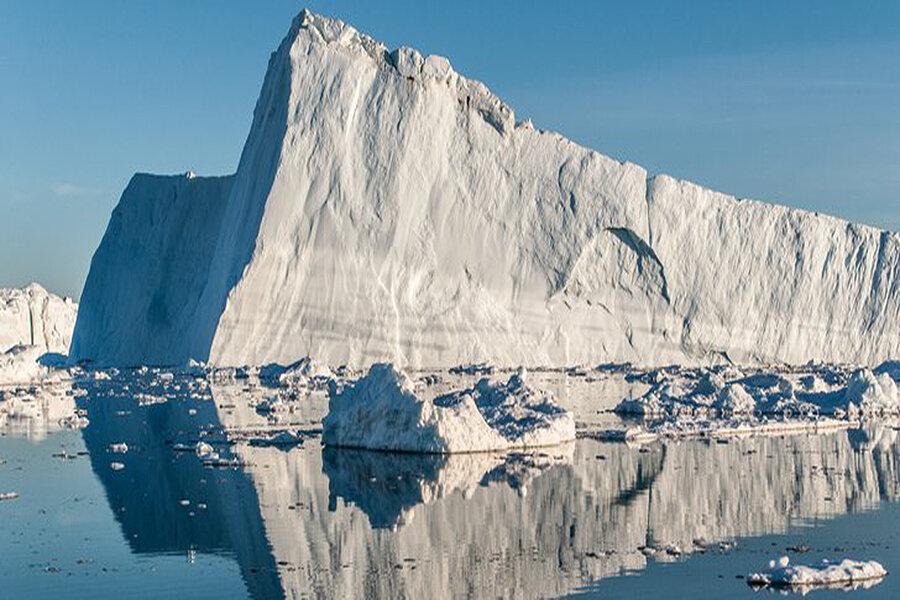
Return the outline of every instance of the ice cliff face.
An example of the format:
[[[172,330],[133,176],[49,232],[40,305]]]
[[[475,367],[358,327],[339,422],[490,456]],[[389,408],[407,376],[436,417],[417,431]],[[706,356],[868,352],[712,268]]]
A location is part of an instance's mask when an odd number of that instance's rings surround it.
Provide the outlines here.
[[[72,299],[60,297],[49,292],[35,282],[23,288],[0,288],[0,354],[16,346],[35,346],[44,352],[67,353],[72,337],[78,306]]]
[[[302,12],[272,57],[238,169],[234,177],[217,179],[137,176],[126,190],[92,263],[71,354],[105,362],[175,364],[193,358],[224,364],[289,363],[307,354],[327,362],[360,365],[385,360],[411,366],[442,366],[483,360],[510,365],[566,364],[613,360],[639,363],[774,360],[879,361],[900,350],[900,239],[897,235],[819,215],[730,197],[614,160],[514,119],[513,111],[483,85],[456,74],[446,59],[402,48],[392,51],[342,22]]]
[[[184,362],[190,356],[207,356],[217,318],[198,303],[208,277],[209,267],[216,245],[232,177],[199,178],[189,174],[168,177],[139,174],[133,177],[114,212],[100,246],[94,255],[82,297],[81,308],[70,356],[127,364]],[[207,331],[206,335],[198,338],[187,335],[191,329]]]

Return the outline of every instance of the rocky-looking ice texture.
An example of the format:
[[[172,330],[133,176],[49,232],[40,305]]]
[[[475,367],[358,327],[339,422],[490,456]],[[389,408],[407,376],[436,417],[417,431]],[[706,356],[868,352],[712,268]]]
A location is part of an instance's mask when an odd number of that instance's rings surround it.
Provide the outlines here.
[[[501,365],[557,365],[619,361],[662,364],[719,360],[874,363],[900,353],[900,236],[809,212],[730,197],[611,158],[515,119],[513,111],[482,84],[457,74],[446,59],[403,47],[392,51],[346,24],[303,11],[272,56],[236,174],[223,179],[136,176],[126,189],[91,265],[72,351],[74,358],[123,363],[183,364],[189,357],[219,365],[289,363],[303,356],[358,367],[386,360],[402,366],[438,367],[487,361]]]
[[[866,368],[854,370],[842,365],[819,365],[815,366],[774,369],[747,369],[743,371],[733,367],[720,367],[685,369],[675,367],[627,375],[653,381],[650,389],[640,397],[623,399],[615,409],[617,413],[655,418],[672,417],[776,415],[791,417],[814,417],[821,414],[840,417],[900,417],[900,392],[893,378],[882,366],[873,371]]]
[[[338,390],[335,384],[331,384],[328,414],[323,421],[323,441],[326,445],[385,450],[443,454],[516,449],[554,445],[575,439],[575,424],[573,415],[556,404],[550,394],[530,388],[525,382],[523,373],[513,374],[507,384],[496,384],[484,378],[471,389],[451,393],[429,400],[417,394],[412,379],[389,364],[378,363],[372,366],[366,376]]]
[[[68,353],[76,318],[78,306],[72,299],[58,296],[49,292],[35,282],[23,288],[0,288],[0,352],[5,352],[16,345],[38,346],[45,352]]]
[[[896,373],[891,367],[892,363],[885,363],[874,371],[838,365],[808,365],[804,367],[741,370],[734,367],[689,368],[671,367],[627,374],[626,378],[640,379],[652,386],[641,396],[624,398],[614,410],[618,414],[644,417],[643,426],[620,430],[608,430],[598,434],[602,438],[649,442],[661,437],[728,436],[749,434],[820,433],[858,426],[861,420],[900,418],[900,392],[890,373]]]
[[[760,573],[749,574],[748,581],[751,585],[793,586],[801,587],[808,586],[830,586],[859,583],[880,579],[887,575],[886,569],[879,563],[875,561],[860,561],[845,559],[839,563],[833,564],[825,561],[819,566],[790,565],[788,556],[783,556],[777,561],[770,561],[768,570]]]

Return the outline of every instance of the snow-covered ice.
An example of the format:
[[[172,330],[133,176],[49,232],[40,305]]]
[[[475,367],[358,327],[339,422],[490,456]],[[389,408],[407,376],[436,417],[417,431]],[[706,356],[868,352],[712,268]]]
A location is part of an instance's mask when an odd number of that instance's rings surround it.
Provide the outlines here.
[[[483,378],[472,388],[443,395],[433,399],[426,399],[417,394],[414,383],[410,377],[389,364],[377,364],[372,366],[366,376],[339,389],[335,383],[331,384],[328,415],[323,419],[323,442],[328,445],[384,450],[430,453],[452,453],[518,449],[558,444],[575,438],[574,416],[556,404],[551,395],[528,386],[523,373],[514,373],[506,384],[495,383]]]
[[[225,177],[136,175],[126,187],[93,260],[82,298],[71,355],[104,363],[182,365],[191,358],[222,366],[289,364],[303,356],[362,368],[385,360],[407,368],[475,364],[557,366],[615,361],[648,364],[776,361],[797,364],[811,360],[873,364],[900,354],[900,235],[830,217],[728,196],[600,154],[526,122],[516,123],[513,110],[481,83],[459,75],[446,59],[403,47],[392,51],[349,25],[303,11],[271,58],[236,174]]]
[[[825,560],[818,566],[791,565],[788,557],[783,555],[780,559],[770,561],[768,569],[762,572],[751,573],[746,580],[752,585],[791,586],[803,587],[808,586],[831,586],[865,582],[883,578],[888,573],[881,564],[875,561],[858,561],[850,559],[845,559],[838,563],[831,563]]]

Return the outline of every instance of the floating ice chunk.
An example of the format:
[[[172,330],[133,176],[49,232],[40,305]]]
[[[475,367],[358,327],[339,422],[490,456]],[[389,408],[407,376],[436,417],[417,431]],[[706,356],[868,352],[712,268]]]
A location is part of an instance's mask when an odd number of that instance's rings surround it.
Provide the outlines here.
[[[897,414],[900,410],[900,401],[896,384],[889,374],[885,373],[876,376],[873,372],[867,369],[861,369],[853,374],[848,384],[844,397],[847,403],[848,411],[852,414],[855,408],[865,415],[874,415]]]
[[[478,363],[474,364],[459,365],[452,367],[448,370],[451,374],[462,375],[491,375],[494,371],[494,366],[488,363]]]
[[[334,377],[335,373],[326,365],[308,357],[305,357],[285,367],[274,363],[267,364],[259,369],[258,376],[261,381],[272,384],[276,383],[287,386],[296,387],[308,386],[315,382],[324,386],[324,382]]]
[[[219,461],[219,453],[208,443],[201,441],[196,444],[196,453],[201,461]]]
[[[283,431],[268,437],[256,437],[249,440],[250,446],[265,447],[278,447],[287,448],[304,444],[304,436],[299,432]]]
[[[756,401],[746,390],[741,384],[736,383],[728,385],[719,392],[715,405],[720,412],[727,414],[748,414],[753,413],[756,409]]]
[[[783,556],[779,559],[770,561],[768,570],[757,573],[751,573],[746,580],[752,585],[793,586],[826,586],[855,583],[875,580],[886,576],[887,572],[880,563],[873,561],[857,561],[849,559],[845,559],[835,565],[824,560],[819,567],[812,566],[790,565],[788,556]]]
[[[129,448],[127,443],[113,443],[109,445],[109,452],[117,454],[124,454],[128,452]]]
[[[111,462],[110,464],[110,468],[114,471],[119,471],[125,468],[124,464],[120,462]]]
[[[513,375],[507,384],[493,384],[484,378],[473,388],[456,392],[429,401],[416,395],[413,380],[389,364],[377,364],[372,366],[366,376],[338,391],[335,383],[330,384],[329,412],[323,422],[323,441],[326,445],[428,453],[448,453],[502,450],[558,444],[576,438],[573,415],[556,405],[550,394],[528,387],[522,374]]]

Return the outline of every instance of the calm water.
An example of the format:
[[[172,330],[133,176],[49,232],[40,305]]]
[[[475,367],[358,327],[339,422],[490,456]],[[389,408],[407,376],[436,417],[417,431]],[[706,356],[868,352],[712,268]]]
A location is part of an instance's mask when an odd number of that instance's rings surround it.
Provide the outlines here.
[[[241,382],[213,386],[210,397],[174,393],[168,402],[141,406],[134,396],[140,382],[81,384],[89,393],[77,402],[87,410],[91,425],[81,431],[4,434],[0,442],[0,492],[19,492],[19,499],[0,502],[0,598],[189,597],[193,598],[412,597],[553,597],[573,594],[605,598],[758,597],[739,577],[794,546],[807,545],[812,551],[791,556],[801,562],[848,557],[879,560],[891,571],[900,573],[900,504],[900,446],[895,429],[884,427],[820,437],[755,438],[722,443],[687,442],[638,448],[589,440],[537,454],[430,457],[323,449],[314,434],[292,448],[260,447],[247,441],[271,422],[254,411],[246,398],[261,392]],[[234,467],[206,467],[190,448],[200,439],[211,442]],[[325,405],[321,398],[311,400],[289,416],[294,426],[313,428]],[[890,576],[872,589],[853,593],[869,599],[900,596],[900,585]],[[815,591],[814,598],[847,597],[843,591]],[[110,453],[110,443],[128,443],[127,454]]]

